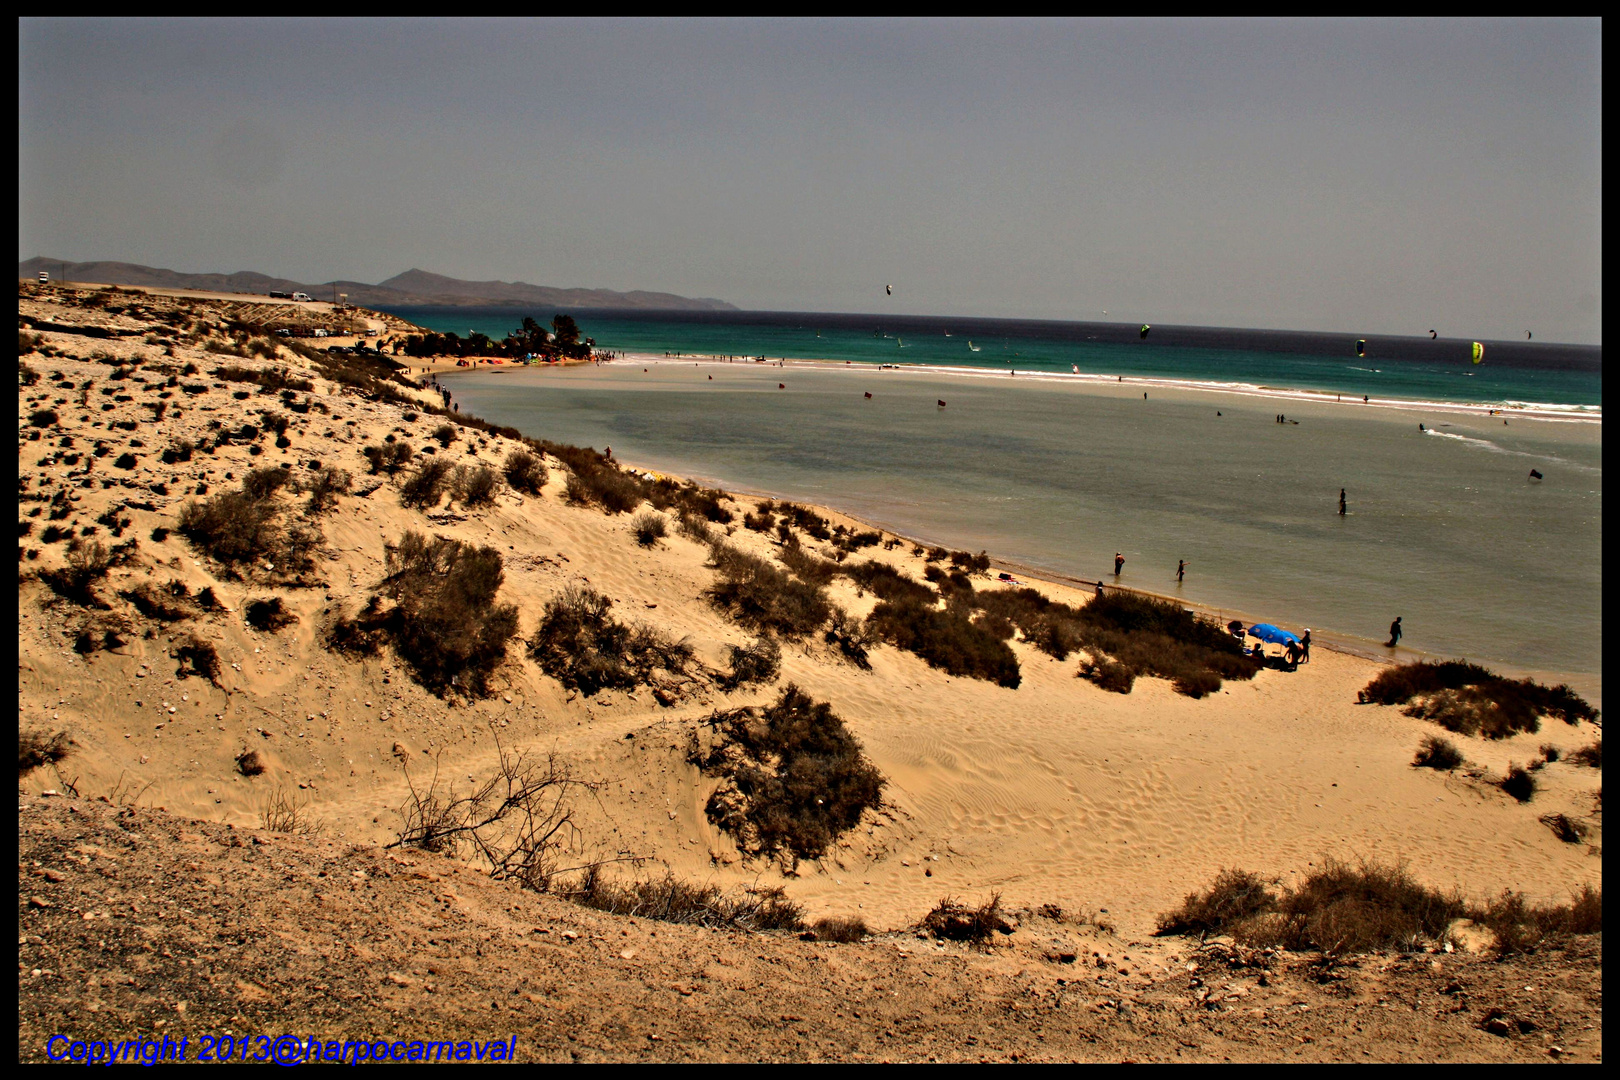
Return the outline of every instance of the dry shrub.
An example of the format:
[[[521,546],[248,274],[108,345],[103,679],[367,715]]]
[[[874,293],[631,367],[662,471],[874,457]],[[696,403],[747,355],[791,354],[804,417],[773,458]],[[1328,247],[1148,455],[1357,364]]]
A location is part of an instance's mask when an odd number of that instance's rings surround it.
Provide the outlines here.
[[[1089,660],[1083,664],[1076,676],[1094,683],[1103,690],[1123,694],[1129,694],[1134,686],[1135,672],[1125,665],[1103,655],[1099,659]]]
[[[492,727],[497,753],[495,772],[464,791],[440,779],[438,767],[426,785],[420,787],[406,768],[408,792],[400,811],[402,826],[397,839],[387,847],[412,847],[454,855],[467,853],[479,860],[494,879],[511,880],[536,891],[548,892],[561,875],[599,873],[604,859],[582,859],[582,834],[575,822],[574,800],[581,795],[596,796],[601,784],[576,778],[554,753],[540,761],[501,745],[498,730]],[[632,856],[608,861],[638,862]]]
[[[1276,907],[1279,898],[1269,888],[1270,883],[1247,871],[1222,868],[1210,888],[1203,893],[1189,893],[1178,911],[1159,915],[1157,923],[1157,935],[1182,935],[1192,933],[1219,933],[1229,926]]]
[[[722,676],[718,680],[725,689],[733,689],[747,684],[770,682],[778,676],[781,663],[781,649],[773,637],[766,635],[751,644],[743,645],[728,644],[731,673]]]
[[[838,570],[838,564],[823,559],[805,550],[795,538],[784,545],[779,555],[784,566],[801,580],[815,586],[824,586],[830,582]]]
[[[1521,803],[1530,802],[1539,786],[1533,774],[1517,764],[1510,764],[1506,774],[1497,784],[1503,791]]]
[[[180,661],[175,677],[182,679],[194,676],[204,678],[217,687],[222,670],[222,665],[213,644],[193,634],[189,634],[175,641],[172,655]]]
[[[881,599],[897,603],[932,604],[936,598],[934,591],[887,564],[869,560],[859,563],[842,565],[838,571],[853,581],[860,589],[872,593]]]
[[[383,608],[381,598],[374,595],[356,617],[349,615],[346,607],[340,604],[332,612],[321,635],[323,645],[330,650],[361,656],[376,656],[389,638],[390,612]]]
[[[1601,738],[1590,745],[1574,751],[1569,758],[1570,763],[1579,766],[1601,769],[1601,748],[1602,742]]]
[[[1014,928],[1000,915],[1000,894],[993,894],[988,901],[976,908],[970,908],[950,897],[943,898],[917,925],[920,930],[937,938],[946,940],[963,941],[982,947],[991,941],[995,933],[1011,934]]]
[[[370,465],[369,473],[376,474],[382,473],[391,476],[403,469],[412,459],[414,455],[412,448],[404,442],[394,442],[378,446],[374,445],[364,447],[362,453]]]
[[[181,510],[177,530],[200,551],[239,577],[241,567],[262,563],[274,566],[281,574],[298,574],[313,568],[312,552],[322,539],[319,531],[306,525],[281,526],[281,509],[275,496],[289,482],[290,474],[285,468],[256,470],[248,474],[240,489],[215,495],[202,502],[190,501]]]
[[[645,547],[653,547],[660,540],[667,536],[667,522],[663,515],[650,510],[646,510],[637,514],[631,523],[631,530],[639,545]]]
[[[1430,720],[1455,733],[1501,740],[1517,733],[1539,731],[1540,718],[1550,716],[1573,725],[1581,721],[1596,722],[1601,714],[1566,685],[1548,687],[1528,679],[1514,680],[1501,677],[1478,665],[1459,660],[1434,663],[1424,662],[1395,666],[1382,671],[1357,695],[1360,701],[1389,705],[1407,705],[1404,714]]]
[[[700,515],[687,511],[682,511],[678,516],[677,530],[681,536],[707,546],[712,546],[718,542],[719,535]]]
[[[860,917],[827,917],[814,921],[810,927],[816,940],[843,943],[857,943],[872,933]]]
[[[529,654],[543,670],[569,687],[591,695],[604,688],[628,689],[649,682],[654,669],[682,672],[691,661],[692,649],[684,640],[675,642],[646,625],[620,623],[609,616],[612,601],[590,587],[571,585],[547,603],[540,625],[528,643]]]
[[[1566,843],[1579,843],[1583,841],[1588,831],[1586,826],[1562,813],[1542,815],[1538,820],[1549,827],[1557,838]]]
[[[457,434],[453,426],[447,423],[439,426],[434,430],[431,437],[440,443],[441,447],[446,449],[457,439]]]
[[[688,759],[706,774],[722,780],[705,808],[710,821],[734,837],[740,849],[751,855],[773,857],[789,864],[821,857],[839,836],[856,825],[865,811],[880,807],[884,779],[863,755],[859,744],[827,703],[816,703],[790,683],[771,706],[712,713],[705,721],[713,736],[709,749],[703,749],[695,737]]]
[[[870,670],[869,650],[876,642],[876,637],[870,627],[863,621],[850,615],[836,604],[832,609],[832,614],[828,627],[824,633],[824,638],[827,643],[836,647],[844,658],[863,670]]]
[[[261,826],[265,831],[311,836],[321,835],[325,829],[324,823],[309,812],[310,798],[299,796],[295,793],[278,788],[269,795],[260,809]]]
[[[1441,771],[1450,771],[1458,768],[1465,763],[1464,757],[1450,741],[1434,736],[1425,736],[1412,763],[1413,767],[1429,768]]]
[[[1262,879],[1243,871],[1223,870],[1210,890],[1189,895],[1179,911],[1159,916],[1158,934],[1231,933],[1242,945],[1282,947],[1298,951],[1313,949],[1332,955],[1382,948],[1410,951],[1444,940],[1451,922],[1465,910],[1460,897],[1440,893],[1417,883],[1404,868],[1365,863],[1353,868],[1330,858],[1297,886],[1273,893]]]
[[[575,473],[570,473],[565,480],[564,490],[567,501],[572,504],[582,506],[588,505],[591,500],[591,491],[588,485]]]
[[[71,755],[71,741],[66,732],[49,733],[38,729],[19,729],[19,778],[45,765],[53,765]]]
[[[588,870],[575,887],[561,892],[564,897],[583,906],[615,914],[679,924],[750,931],[773,930],[797,930],[803,928],[802,909],[779,887],[749,887],[730,893],[713,884],[699,885],[679,880],[669,873],[663,879],[612,883],[596,868]]]
[[[758,633],[771,632],[789,640],[799,638],[820,628],[831,615],[831,607],[819,586],[797,580],[764,560],[722,544],[711,547],[711,559],[720,579],[708,592],[711,603],[741,625]]]
[[[93,590],[94,584],[105,577],[113,563],[113,553],[99,540],[85,544],[78,538],[72,538],[65,551],[66,566],[60,569],[41,571],[38,577],[59,596],[83,607],[104,609],[108,606],[96,596]]]
[[[266,766],[257,750],[245,750],[235,758],[237,771],[246,778],[260,775],[266,771]]]
[[[194,617],[195,610],[185,585],[178,581],[171,581],[165,588],[146,581],[131,589],[122,591],[118,594],[130,602],[144,617],[164,622],[174,622]]]
[[[1493,931],[1494,946],[1499,955],[1506,956],[1533,951],[1544,944],[1556,944],[1570,936],[1602,933],[1602,893],[1600,887],[1584,885],[1573,895],[1568,905],[1535,905],[1528,903],[1522,894],[1506,891],[1482,908],[1470,909],[1469,918]]]
[[[515,490],[530,495],[539,495],[549,476],[541,457],[520,448],[511,452],[506,459],[503,472],[508,485]]]
[[[246,605],[245,618],[249,625],[260,631],[273,633],[298,622],[298,616],[284,609],[283,602],[280,597],[253,599]]]
[[[465,507],[481,507],[493,504],[500,483],[497,473],[491,467],[482,465],[475,468],[462,468],[457,471],[455,483],[457,496]]]
[[[401,504],[406,507],[428,510],[436,507],[454,480],[455,468],[447,461],[436,457],[425,462],[401,487]]]
[[[348,494],[352,487],[352,475],[344,469],[332,467],[321,467],[308,482],[309,499],[306,505],[306,513],[312,516],[331,511],[336,507],[337,496]]]
[[[453,687],[475,698],[488,694],[488,676],[505,660],[507,643],[517,632],[517,607],[494,602],[504,576],[502,556],[490,546],[477,547],[448,538],[428,538],[408,530],[398,544],[387,548],[387,575],[378,590],[396,603],[385,622],[397,654],[410,665],[423,685],[439,694]]]
[[[1019,687],[1022,675],[1016,657],[1008,645],[954,610],[942,611],[919,603],[881,601],[868,618],[868,625],[876,636],[918,656],[931,666],[953,675],[983,679],[1008,688]]]

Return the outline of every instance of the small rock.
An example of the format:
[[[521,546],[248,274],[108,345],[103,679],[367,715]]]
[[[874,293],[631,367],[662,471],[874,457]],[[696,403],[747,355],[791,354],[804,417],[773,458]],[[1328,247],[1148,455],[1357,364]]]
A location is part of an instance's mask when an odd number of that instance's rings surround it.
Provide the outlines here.
[[[1488,1032],[1495,1035],[1504,1037],[1510,1034],[1511,1027],[1505,1019],[1498,1017],[1489,1020],[1484,1024],[1484,1029]]]
[[[43,870],[41,874],[48,882],[59,883],[66,881],[66,876],[61,872],[57,870],[48,868]]]
[[[622,950],[618,957],[624,960],[632,960],[636,955],[636,950],[632,949]]]
[[[397,972],[389,972],[384,977],[384,981],[401,987],[408,987],[412,984],[412,980],[404,974]]]

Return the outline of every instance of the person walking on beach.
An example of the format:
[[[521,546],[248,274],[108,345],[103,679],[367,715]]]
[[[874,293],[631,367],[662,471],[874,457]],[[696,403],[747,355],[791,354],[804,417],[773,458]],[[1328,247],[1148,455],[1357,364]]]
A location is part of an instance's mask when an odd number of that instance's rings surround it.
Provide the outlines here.
[[[1311,633],[1311,628],[1306,628],[1300,642],[1302,653],[1302,662],[1309,663],[1310,659]]]
[[[1125,561],[1124,556],[1120,553],[1116,552],[1115,560],[1115,568],[1114,573],[1117,578],[1121,573],[1124,561]]]
[[[1339,498],[1339,510],[1338,512],[1340,516],[1346,516],[1347,512],[1346,490],[1341,487]]]
[[[1178,560],[1177,579],[1179,583],[1183,581],[1184,577],[1186,562],[1185,560]]]
[[[1390,626],[1390,639],[1387,643],[1385,647],[1392,648],[1396,647],[1402,635],[1402,618],[1398,616]]]

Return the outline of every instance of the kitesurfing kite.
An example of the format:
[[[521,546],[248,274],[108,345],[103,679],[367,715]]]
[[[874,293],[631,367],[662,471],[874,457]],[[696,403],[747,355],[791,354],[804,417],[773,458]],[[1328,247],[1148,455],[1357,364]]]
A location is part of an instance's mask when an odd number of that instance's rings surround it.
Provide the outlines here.
[[[1151,328],[1149,324],[1143,324],[1140,328],[1139,335],[1140,339],[1146,339]]]
[[[1527,340],[1533,340],[1533,333],[1528,331],[1527,332]]]
[[[1355,344],[1355,350],[1358,357],[1363,357],[1365,354],[1366,343],[1365,339],[1358,339]]]
[[[1476,342],[1472,342],[1472,359],[1474,364],[1478,364],[1482,362],[1485,349],[1482,343]]]
[[[890,285],[886,285],[886,295],[892,295],[893,289],[892,284]]]
[[[1437,335],[1435,330],[1431,329],[1429,332],[1432,340],[1436,339]]]

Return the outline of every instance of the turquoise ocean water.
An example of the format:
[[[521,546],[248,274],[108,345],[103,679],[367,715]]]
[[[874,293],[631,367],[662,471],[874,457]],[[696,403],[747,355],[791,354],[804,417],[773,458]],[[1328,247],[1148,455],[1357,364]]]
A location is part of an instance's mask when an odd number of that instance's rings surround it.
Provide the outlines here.
[[[847,316],[620,317],[576,313],[582,329],[602,347],[647,357],[596,366],[447,377],[460,408],[542,438],[614,449],[615,457],[728,487],[826,504],[920,539],[967,548],[1072,577],[1111,580],[1114,552],[1127,557],[1120,583],[1303,630],[1376,654],[1390,620],[1401,615],[1412,648],[1572,680],[1578,689],[1601,695],[1601,364],[1600,351],[1487,343],[1486,363],[1475,367],[1455,340],[1369,339],[1364,359],[1342,335],[1283,335],[1180,327],[1143,343],[1135,328],[954,320],[887,321]],[[414,310],[399,313],[436,329],[504,334],[524,313]],[[787,358],[786,366],[665,360],[665,353]],[[1459,402],[1503,408],[1506,416],[1453,407]],[[1349,515],[1337,515],[1339,488],[1347,489]],[[1177,560],[1188,560],[1187,580],[1175,583]]]

